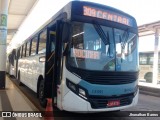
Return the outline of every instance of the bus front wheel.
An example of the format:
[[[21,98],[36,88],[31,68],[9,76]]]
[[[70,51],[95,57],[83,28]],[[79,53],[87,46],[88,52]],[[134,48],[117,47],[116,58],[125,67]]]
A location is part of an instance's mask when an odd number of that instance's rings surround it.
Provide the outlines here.
[[[144,79],[147,81],[145,82],[152,83],[152,79],[153,73],[151,72],[149,72],[144,75]]]
[[[39,86],[38,93],[40,105],[44,108],[45,108],[47,104],[47,100],[44,96],[44,80],[41,80]]]

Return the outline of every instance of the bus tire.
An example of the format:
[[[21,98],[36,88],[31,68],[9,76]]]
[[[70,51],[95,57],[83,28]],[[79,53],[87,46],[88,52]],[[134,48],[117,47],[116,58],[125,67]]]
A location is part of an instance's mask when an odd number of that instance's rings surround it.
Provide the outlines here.
[[[21,86],[24,84],[20,81],[20,70],[18,73],[18,85]]]
[[[46,108],[47,102],[47,100],[44,96],[44,80],[41,80],[39,86],[38,93],[40,105],[44,108]]]
[[[152,79],[153,73],[151,72],[149,72],[144,75],[144,79],[147,81],[145,82],[152,83]]]

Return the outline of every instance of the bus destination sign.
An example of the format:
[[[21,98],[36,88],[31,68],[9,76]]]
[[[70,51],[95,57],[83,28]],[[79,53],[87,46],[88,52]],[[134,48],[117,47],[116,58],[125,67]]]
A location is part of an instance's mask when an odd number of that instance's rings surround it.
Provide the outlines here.
[[[83,15],[88,16],[99,18],[112,21],[123,24],[128,26],[132,26],[131,24],[132,22],[130,21],[132,20],[127,17],[121,15],[114,12],[109,11],[100,9],[87,6],[83,6]]]

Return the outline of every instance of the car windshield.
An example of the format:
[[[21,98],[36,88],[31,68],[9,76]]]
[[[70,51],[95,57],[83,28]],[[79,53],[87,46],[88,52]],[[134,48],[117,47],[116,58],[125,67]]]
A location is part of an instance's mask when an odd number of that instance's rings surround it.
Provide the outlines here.
[[[110,71],[137,71],[138,69],[138,64],[137,43],[137,35],[131,32],[129,32],[128,28],[127,30],[123,30],[105,26],[94,24],[78,22],[73,22],[72,25],[72,39],[70,43],[68,58],[68,64],[73,67],[89,70]]]

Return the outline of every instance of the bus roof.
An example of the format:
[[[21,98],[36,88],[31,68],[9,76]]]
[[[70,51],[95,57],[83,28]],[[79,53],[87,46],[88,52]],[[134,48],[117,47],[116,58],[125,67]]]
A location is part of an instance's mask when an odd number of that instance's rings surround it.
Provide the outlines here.
[[[112,11],[117,12],[124,15],[129,17],[133,19],[134,19],[134,17],[120,10],[113,7],[101,4],[92,2],[84,1],[71,1],[69,4],[76,4],[81,5],[79,4],[85,5],[89,5],[100,8],[104,9],[108,9]],[[67,4],[67,5],[68,5],[68,4]]]
[[[98,9],[100,12],[104,12],[104,14],[106,13],[110,13],[110,15],[110,16],[107,16],[109,17],[113,17],[115,16],[111,16],[111,15],[118,15],[126,18],[130,20],[133,23],[128,23],[130,24],[134,24],[130,26],[133,26],[131,27],[135,26],[137,27],[136,21],[135,21],[134,17],[133,17],[126,13],[122,11],[115,8],[100,4],[91,2],[83,1],[71,1],[62,8],[54,15],[45,23],[31,35],[26,39],[23,43],[28,39],[32,38],[34,35],[38,33],[45,28],[51,26],[51,23],[55,20],[61,15],[65,13],[67,14],[63,15],[64,19],[69,20],[74,20],[75,17],[79,16],[92,17],[92,18],[95,16],[85,16],[84,13],[83,6],[88,6],[92,8],[97,10],[98,13]],[[114,17],[112,21],[111,19],[111,21],[118,22],[118,18],[117,17],[117,21],[114,21]],[[99,19],[97,15],[95,18],[95,19],[97,18]],[[109,19],[105,19],[108,20],[109,22]]]
[[[71,1],[62,8],[54,15],[43,25],[43,27],[47,25],[54,20],[60,15],[64,13],[66,13],[67,14],[66,19],[71,20],[73,15],[75,14],[77,15],[81,15],[83,14],[82,7],[82,6],[86,6],[97,7],[97,9],[104,9],[104,10],[108,9],[109,11],[118,13],[131,19],[134,21],[135,21],[135,18],[128,14],[122,11],[112,7],[104,5],[97,3],[90,2],[84,1]],[[91,17],[93,17],[92,15]]]

